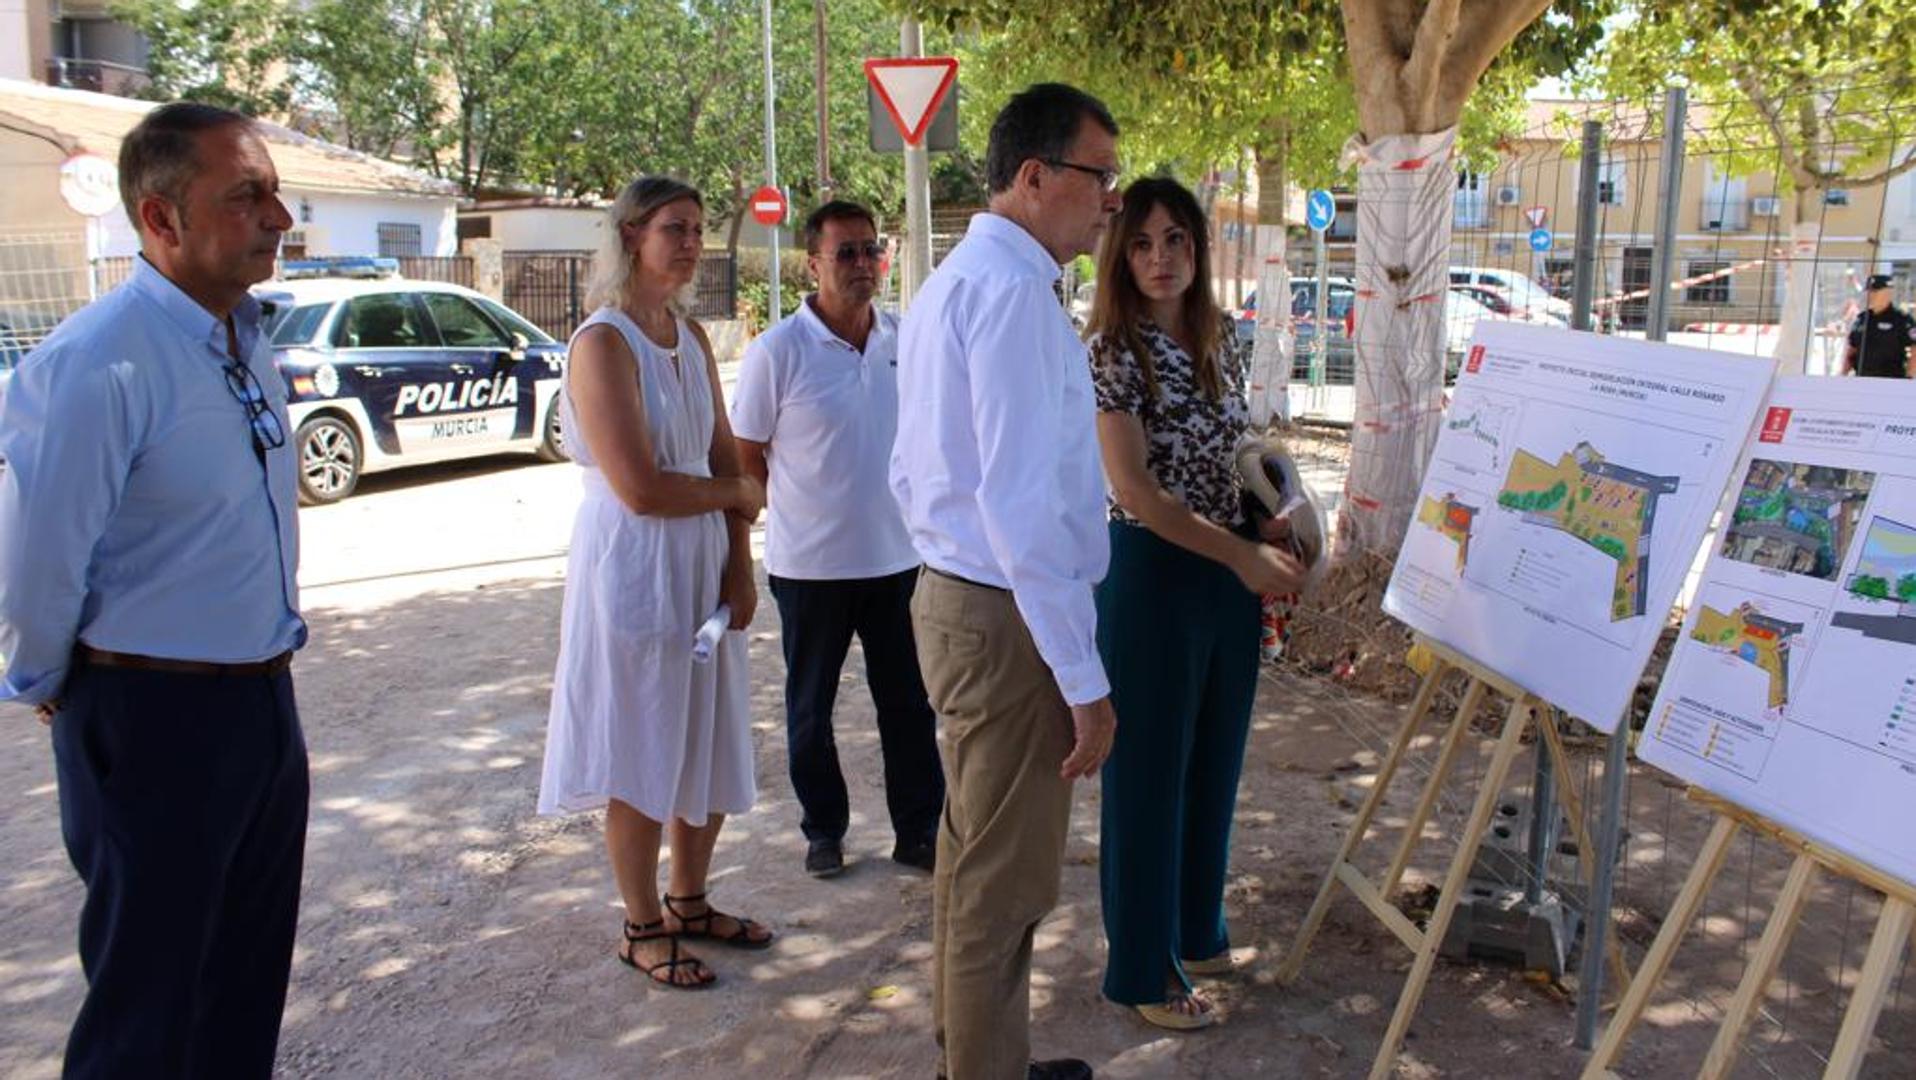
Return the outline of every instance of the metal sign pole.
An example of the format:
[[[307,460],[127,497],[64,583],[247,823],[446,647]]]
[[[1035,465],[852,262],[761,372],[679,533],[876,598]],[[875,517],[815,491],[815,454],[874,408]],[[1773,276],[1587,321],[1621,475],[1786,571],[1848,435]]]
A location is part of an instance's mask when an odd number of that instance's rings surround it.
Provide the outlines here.
[[[906,218],[904,271],[900,291],[901,308],[910,304],[932,268],[932,251],[928,151],[922,138],[917,145],[907,143],[904,148]],[[917,21],[905,20],[900,25],[900,57],[923,56],[921,30]]]
[[[1329,338],[1328,309],[1329,273],[1327,243],[1328,227],[1314,230],[1314,256],[1317,266],[1317,284],[1314,309],[1314,333],[1309,373],[1309,384],[1315,393],[1325,386]],[[1288,297],[1272,299],[1288,303]]]
[[[775,124],[775,85],[773,59],[772,13],[771,0],[761,0],[763,54],[764,58],[765,150],[765,184],[778,187]],[[777,323],[782,313],[782,297],[780,275],[780,227],[776,224],[768,227],[769,241],[768,301],[767,324]]]

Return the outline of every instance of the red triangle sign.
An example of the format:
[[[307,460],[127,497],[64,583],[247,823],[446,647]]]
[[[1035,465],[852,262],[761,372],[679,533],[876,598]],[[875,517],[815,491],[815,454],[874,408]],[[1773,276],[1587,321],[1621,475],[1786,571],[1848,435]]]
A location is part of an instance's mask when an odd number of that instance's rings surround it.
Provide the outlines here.
[[[865,72],[906,144],[913,146],[919,145],[940,105],[954,83],[958,60],[951,57],[867,59],[864,63]]]

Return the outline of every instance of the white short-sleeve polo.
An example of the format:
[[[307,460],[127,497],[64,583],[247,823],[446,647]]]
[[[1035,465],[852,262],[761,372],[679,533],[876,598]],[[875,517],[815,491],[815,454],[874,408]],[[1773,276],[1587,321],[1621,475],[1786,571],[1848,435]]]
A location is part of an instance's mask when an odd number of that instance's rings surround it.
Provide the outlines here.
[[[829,580],[881,577],[910,569],[920,564],[888,484],[889,462],[897,425],[897,321],[878,311],[863,353],[837,336],[820,320],[808,296],[795,313],[758,336],[748,347],[742,361],[730,414],[735,436],[766,444],[769,473],[765,563],[768,574],[794,579]]]

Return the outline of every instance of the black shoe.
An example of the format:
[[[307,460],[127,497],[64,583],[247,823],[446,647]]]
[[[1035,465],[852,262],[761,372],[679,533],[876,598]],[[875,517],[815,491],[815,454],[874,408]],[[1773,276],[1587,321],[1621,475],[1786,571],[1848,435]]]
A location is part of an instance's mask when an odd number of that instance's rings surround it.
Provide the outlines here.
[[[914,841],[900,841],[895,844],[891,857],[897,863],[929,873],[935,871],[936,843],[934,838]]]
[[[833,840],[819,839],[810,841],[804,864],[806,872],[815,877],[823,878],[835,876],[845,868],[840,842]]]
[[[1027,1073],[1027,1080],[1093,1080],[1093,1071],[1087,1063],[1078,1059],[1055,1059],[1046,1061],[1033,1061],[1028,1064]],[[947,1075],[941,1071],[936,1074],[937,1080],[947,1080]]]

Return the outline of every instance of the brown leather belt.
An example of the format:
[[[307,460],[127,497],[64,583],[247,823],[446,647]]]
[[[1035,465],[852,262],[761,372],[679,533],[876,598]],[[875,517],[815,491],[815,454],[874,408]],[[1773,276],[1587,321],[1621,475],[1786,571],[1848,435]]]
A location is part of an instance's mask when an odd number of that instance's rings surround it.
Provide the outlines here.
[[[923,568],[927,572],[955,582],[974,587],[1008,594],[1011,590],[1002,587],[975,581],[965,577],[927,565]]]
[[[219,663],[162,658],[103,650],[81,643],[76,648],[76,656],[80,661],[91,665],[184,674],[223,676],[274,676],[288,670],[294,654],[289,650],[265,660],[239,663]]]

